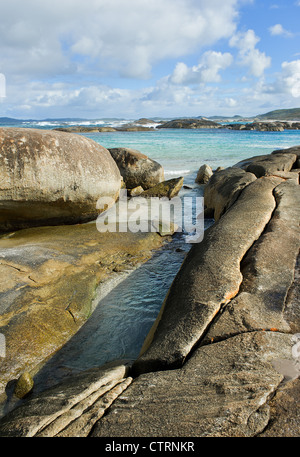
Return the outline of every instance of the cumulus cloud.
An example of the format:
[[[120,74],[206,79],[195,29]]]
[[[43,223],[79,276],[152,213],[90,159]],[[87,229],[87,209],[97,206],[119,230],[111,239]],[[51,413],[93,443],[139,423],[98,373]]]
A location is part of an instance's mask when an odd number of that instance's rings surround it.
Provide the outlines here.
[[[247,66],[249,68],[250,74],[256,77],[259,77],[263,75],[266,68],[268,68],[271,64],[271,58],[267,56],[264,52],[259,51],[256,46],[260,40],[253,30],[249,29],[248,31],[243,33],[241,32],[236,34],[230,39],[229,43],[231,47],[236,47],[238,50],[239,58],[241,65]]]
[[[231,54],[212,51],[206,51],[203,55],[198,65],[190,67],[181,62],[177,64],[172,75],[170,77],[170,81],[175,84],[185,84],[206,83],[219,82],[221,79],[219,71],[225,69],[232,64],[233,58]]]
[[[300,97],[300,60],[297,60],[289,62],[282,62],[282,70],[281,74],[278,78],[277,83],[277,87],[279,87],[285,92],[289,93],[292,97],[296,98]]]
[[[3,71],[7,73],[19,73],[37,76],[42,75],[77,73],[82,66],[88,74],[92,64],[109,74],[113,71],[127,77],[146,78],[150,76],[152,66],[163,59],[170,58],[177,58],[193,51],[197,48],[211,44],[222,38],[231,36],[236,27],[237,9],[238,0],[212,0],[208,2],[204,0],[131,0],[127,3],[123,0],[89,0],[85,3],[80,0],[51,0],[53,1],[26,0],[26,6],[22,0],[11,0],[1,5],[0,50],[3,60]]]
[[[270,34],[273,36],[279,36],[279,35],[287,37],[292,37],[293,35],[292,33],[285,29],[283,27],[281,24],[276,24],[273,26],[269,27]]]

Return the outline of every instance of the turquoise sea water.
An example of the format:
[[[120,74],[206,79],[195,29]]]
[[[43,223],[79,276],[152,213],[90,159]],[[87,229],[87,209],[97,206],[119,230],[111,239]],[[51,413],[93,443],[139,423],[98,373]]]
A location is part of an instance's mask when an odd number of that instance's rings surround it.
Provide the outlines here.
[[[175,129],[160,129],[152,132],[128,132],[92,133],[86,135],[107,148],[123,146],[137,149],[163,165],[166,177],[177,175],[187,176],[196,172],[203,163],[209,164],[213,169],[219,166],[228,167],[243,159],[256,155],[268,154],[274,150],[286,148],[300,144],[300,131],[270,132],[242,131],[236,131],[224,129],[201,129],[197,130]]]
[[[68,343],[49,360],[36,378],[37,389],[52,385],[75,372],[118,359],[126,358],[133,359],[137,357],[141,346],[157,315],[167,292],[190,247],[185,244],[180,234],[176,234],[173,242],[157,252],[150,261],[125,277],[103,296],[100,291],[96,309],[86,324]],[[195,176],[200,166],[205,163],[209,164],[213,169],[219,166],[228,167],[248,157],[270,153],[274,150],[300,145],[300,131],[267,132],[220,130],[184,130],[163,129],[145,132],[109,132],[83,134],[107,148],[118,147],[129,147],[140,151],[164,166],[166,180],[177,176],[185,176],[185,184],[194,184]],[[50,129],[54,127],[52,123],[26,123],[27,127]],[[25,127],[21,123],[18,127]]]
[[[191,181],[200,166],[204,163],[209,164],[213,169],[219,166],[227,167],[233,165],[241,160],[252,156],[271,153],[273,150],[286,148],[300,144],[300,130],[288,130],[281,132],[238,131],[223,129],[154,129],[153,131],[127,132],[111,132],[87,133],[81,134],[92,139],[107,148],[120,147],[127,147],[136,149],[163,165],[166,179],[180,175],[186,177],[186,181]],[[57,121],[24,122],[14,125],[20,127],[26,127],[46,129],[52,129],[56,127],[67,126]],[[82,123],[88,126],[92,125],[110,126],[115,127],[131,121],[89,121]],[[70,121],[67,125],[77,125]]]

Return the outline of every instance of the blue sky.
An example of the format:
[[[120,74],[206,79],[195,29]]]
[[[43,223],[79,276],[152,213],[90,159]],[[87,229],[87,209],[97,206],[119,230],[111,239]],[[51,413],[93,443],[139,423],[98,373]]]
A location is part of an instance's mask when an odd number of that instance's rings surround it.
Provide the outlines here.
[[[2,84],[0,91],[0,116],[28,118],[82,117],[86,118],[121,117],[136,119],[140,117],[160,117],[234,115],[250,116],[275,109],[300,107],[300,0],[85,0],[11,0],[1,4],[0,31],[0,74],[6,79],[5,98]]]

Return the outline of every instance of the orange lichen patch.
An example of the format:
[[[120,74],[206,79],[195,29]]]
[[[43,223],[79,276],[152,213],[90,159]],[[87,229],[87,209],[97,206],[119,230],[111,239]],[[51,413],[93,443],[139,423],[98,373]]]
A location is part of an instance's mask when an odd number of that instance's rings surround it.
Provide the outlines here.
[[[239,290],[239,285],[238,288],[236,290],[228,292],[225,296],[225,298],[224,296],[225,302],[226,304],[238,294]]]
[[[280,330],[276,328],[270,328],[270,331],[274,332],[278,332]]]

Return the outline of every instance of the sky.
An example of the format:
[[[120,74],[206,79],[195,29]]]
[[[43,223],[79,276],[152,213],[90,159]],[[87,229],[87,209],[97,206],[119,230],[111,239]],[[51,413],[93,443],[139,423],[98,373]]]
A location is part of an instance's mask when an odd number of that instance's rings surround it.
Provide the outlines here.
[[[0,0],[0,116],[14,117],[20,119],[71,118],[116,118],[137,119],[141,117],[160,118],[207,116],[219,115],[228,116],[238,115],[251,116],[274,110],[300,107],[300,0],[84,0]]]

